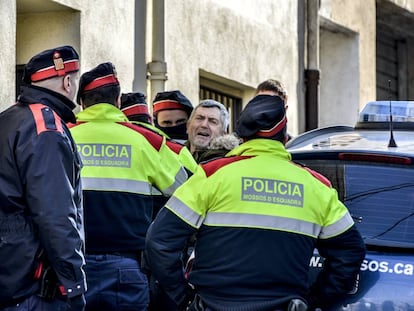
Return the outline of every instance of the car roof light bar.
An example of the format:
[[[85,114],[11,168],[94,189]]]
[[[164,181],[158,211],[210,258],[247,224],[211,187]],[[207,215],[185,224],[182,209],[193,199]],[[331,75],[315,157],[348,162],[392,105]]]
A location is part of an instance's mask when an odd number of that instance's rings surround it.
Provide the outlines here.
[[[414,101],[372,101],[368,102],[359,114],[359,122],[390,122],[390,115],[393,115],[393,122],[414,122]],[[390,112],[390,104],[392,107]]]

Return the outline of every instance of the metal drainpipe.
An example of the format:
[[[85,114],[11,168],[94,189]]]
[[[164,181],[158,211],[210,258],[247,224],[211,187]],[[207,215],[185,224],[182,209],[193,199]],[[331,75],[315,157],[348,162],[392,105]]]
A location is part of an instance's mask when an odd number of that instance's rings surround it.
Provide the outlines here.
[[[157,93],[165,90],[165,82],[167,79],[167,65],[165,61],[165,5],[164,0],[153,0],[152,32],[152,61],[147,65],[148,77],[151,83],[151,92],[149,97],[148,95],[148,102],[152,102],[153,99]]]
[[[133,91],[135,92],[139,91],[140,92],[147,93],[147,71],[145,49],[146,38],[147,6],[147,0],[142,1],[135,1],[135,30],[134,35],[135,47],[134,56],[134,70]]]
[[[305,100],[306,101],[305,105],[306,111],[305,130],[307,131],[318,127],[319,111],[319,82],[320,78],[319,61],[319,7],[320,5],[319,0],[307,0],[307,63],[308,67],[305,71],[305,81],[306,85]]]

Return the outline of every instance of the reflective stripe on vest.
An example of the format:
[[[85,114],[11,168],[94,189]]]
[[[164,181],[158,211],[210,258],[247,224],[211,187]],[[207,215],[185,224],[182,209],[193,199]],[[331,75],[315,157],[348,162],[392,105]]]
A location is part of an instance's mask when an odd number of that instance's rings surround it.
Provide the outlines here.
[[[184,167],[180,167],[180,168],[176,175],[175,174],[175,179],[174,183],[163,191],[164,194],[171,196],[176,189],[188,179],[188,175],[186,169],[185,171]]]
[[[205,218],[191,209],[184,203],[176,197],[172,197],[167,203],[167,207],[185,221],[192,226],[198,228],[203,224],[210,226],[237,227],[257,228],[266,229],[286,231],[306,235],[315,238],[326,239],[340,234],[352,226],[354,222],[348,212],[331,225],[324,227],[318,224],[303,220],[277,216],[269,215],[261,215],[249,213],[236,213],[208,212]]]
[[[151,195],[151,185],[147,182],[127,179],[111,178],[100,178],[86,177],[82,177],[82,186],[83,190],[88,190],[111,191],[119,191],[140,194]]]
[[[128,179],[114,178],[102,178],[86,177],[82,177],[82,186],[83,190],[89,190],[112,191],[122,191],[132,193],[143,194],[147,195],[156,194],[152,185],[148,182]],[[165,195],[171,195],[187,178],[187,174],[185,170],[181,168],[175,177],[175,182],[169,187],[163,190],[162,193]]]
[[[350,215],[348,211],[347,213],[342,216],[342,217],[332,224],[328,226],[322,227],[322,230],[319,236],[319,238],[324,239],[328,238],[333,237],[345,231],[349,228],[354,224],[354,222],[351,215]]]
[[[168,208],[178,216],[192,226],[198,228],[203,224],[204,218],[199,214],[194,211],[185,204],[175,196],[172,196],[166,204],[167,209]]]

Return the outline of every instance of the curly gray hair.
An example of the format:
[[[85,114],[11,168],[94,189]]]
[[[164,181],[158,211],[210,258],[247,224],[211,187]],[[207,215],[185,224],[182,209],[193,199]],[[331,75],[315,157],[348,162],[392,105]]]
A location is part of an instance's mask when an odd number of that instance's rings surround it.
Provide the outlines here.
[[[203,107],[208,108],[215,107],[219,109],[220,111],[220,118],[223,130],[223,132],[227,132],[228,131],[229,121],[229,114],[226,107],[221,103],[212,99],[205,99],[200,102],[199,105],[194,108],[190,116],[190,120],[192,119],[195,113],[199,107]]]

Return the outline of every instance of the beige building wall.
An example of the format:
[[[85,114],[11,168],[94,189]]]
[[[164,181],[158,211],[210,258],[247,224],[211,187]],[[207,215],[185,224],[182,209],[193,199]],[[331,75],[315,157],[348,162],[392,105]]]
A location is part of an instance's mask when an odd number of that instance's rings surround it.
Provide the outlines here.
[[[6,6],[4,2],[0,2],[0,27],[1,31],[0,38],[0,46],[2,47],[0,55],[1,80],[0,81],[1,86],[0,99],[0,112],[10,105],[14,102],[15,96],[15,78],[16,50],[16,30],[15,26],[16,22],[16,4],[12,1]]]
[[[80,19],[80,15],[78,11],[69,10],[55,12],[29,13],[18,14],[16,28],[16,64],[26,64],[34,54],[53,47],[63,45],[72,45],[79,53],[80,49],[80,32],[79,27]]]
[[[376,32],[376,0],[370,0],[362,1],[358,0],[321,0],[320,14],[321,24],[320,56],[321,62],[319,125],[323,126],[343,124],[348,125],[354,125],[357,119],[360,110],[366,102],[376,100],[376,51],[375,46]]]
[[[81,54],[82,71],[89,70],[101,63],[110,61],[115,65],[123,93],[131,91],[134,77],[134,50],[135,46],[134,39],[134,18],[135,0],[106,0],[104,1],[82,1],[80,30]]]
[[[180,89],[194,104],[198,103],[200,85],[207,86],[218,86],[223,92],[242,98],[244,106],[253,95],[255,87],[268,77],[283,81],[289,95],[288,126],[290,134],[295,135],[303,130],[304,119],[305,95],[304,71],[307,67],[306,4],[313,1],[281,0],[108,0],[103,1],[83,0],[9,0],[0,2],[2,56],[0,61],[3,71],[0,111],[15,101],[15,66],[26,63],[31,56],[43,49],[63,44],[70,44],[77,48],[81,57],[81,72],[85,72],[101,62],[112,61],[117,69],[123,92],[140,91],[147,93],[149,104],[156,94],[151,94],[154,85],[147,77],[146,67],[159,56],[154,56],[154,43],[161,43],[162,60],[166,63],[166,80],[157,86],[167,90]],[[319,52],[320,79],[319,84],[319,126],[338,124],[354,124],[359,110],[368,101],[376,99],[376,5],[398,5],[409,20],[414,8],[414,0],[321,0],[319,12],[320,29]],[[409,73],[409,85],[414,84],[414,73]],[[157,5],[163,6],[162,12]]]
[[[253,95],[253,90],[259,83],[268,78],[274,78],[283,82],[289,95],[289,128],[291,132],[297,132],[297,98],[296,94],[298,77],[298,39],[297,18],[298,2],[281,0],[209,0],[205,1],[193,0],[167,0],[166,5],[166,57],[168,69],[167,89],[180,89],[188,96],[193,103],[198,104],[198,99],[200,71],[202,77],[207,78],[214,77],[224,84],[240,90],[240,95],[246,103]]]
[[[391,2],[400,7],[407,10],[407,11],[414,12],[414,0],[386,0],[390,2]],[[382,1],[384,0],[380,0]]]
[[[134,77],[134,51],[135,47],[134,36],[134,0],[108,0],[103,2],[95,1],[63,0],[12,0],[0,2],[0,14],[8,15],[1,21],[8,24],[4,28],[10,31],[4,45],[11,48],[6,50],[13,56],[13,62],[7,62],[13,70],[8,71],[10,86],[10,94],[7,94],[8,102],[14,98],[15,65],[24,64],[28,62],[31,56],[45,49],[61,45],[73,45],[80,55],[81,61],[81,74],[102,62],[111,61],[116,67],[121,85],[125,92],[131,91]],[[6,108],[10,104],[2,104],[1,108]],[[10,17],[15,16],[15,21],[10,22]]]

